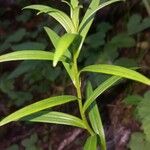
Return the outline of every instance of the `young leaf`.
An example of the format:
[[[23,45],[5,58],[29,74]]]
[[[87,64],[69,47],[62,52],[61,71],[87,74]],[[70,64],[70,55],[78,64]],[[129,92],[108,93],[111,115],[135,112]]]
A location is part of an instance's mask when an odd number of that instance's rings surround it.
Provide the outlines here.
[[[126,67],[117,66],[113,65],[99,64],[97,65],[91,65],[86,67],[81,70],[81,72],[90,72],[101,73],[113,75],[122,77],[130,79],[143,83],[147,85],[150,85],[150,79],[149,79],[143,75],[133,70],[125,68]]]
[[[67,32],[72,32],[74,31],[74,27],[72,22],[70,18],[63,12],[57,9],[55,9],[51,7],[43,5],[31,5],[23,8],[26,9],[31,9],[38,10],[40,14],[41,13],[46,13],[48,14],[58,21],[64,28]]]
[[[50,40],[55,48],[56,48],[58,42],[60,38],[59,35],[50,28],[48,27],[44,27],[44,29],[46,32]]]
[[[55,48],[56,49],[58,41],[60,40],[60,38],[58,34],[48,27],[44,27],[44,28],[50,39]],[[71,65],[69,63],[63,62],[62,62],[64,66],[72,81],[73,81],[73,77],[71,69]],[[69,58],[71,58],[71,54],[69,50],[67,49],[65,54],[64,55]]]
[[[113,3],[120,1],[125,1],[123,0],[110,0],[101,4],[90,12],[83,20],[83,22],[81,22],[81,24],[79,28],[79,32],[82,33],[82,31],[87,25],[92,19],[93,21],[94,16],[96,13],[96,12],[105,7]]]
[[[73,101],[77,99],[75,96],[65,95],[63,96],[58,96],[45,99],[35,103],[27,106],[13,113],[6,117],[2,120],[1,119],[0,126],[1,126],[13,121],[15,121],[21,118],[37,112],[45,109],[53,107],[59,105]]]
[[[67,114],[61,112],[57,112],[53,111],[52,112],[44,111],[43,112],[39,112],[30,116],[28,116],[20,120],[27,121],[36,122],[49,123],[60,124],[74,126],[78,127],[86,129],[84,128],[86,128],[83,122],[80,118]]]
[[[78,30],[79,22],[79,18],[80,10],[81,6],[76,6],[78,7],[73,8],[71,17],[74,24],[76,30]]]
[[[84,149],[82,150],[97,150],[97,136],[96,135],[88,137],[88,140],[87,138],[86,142],[84,146]]]
[[[111,77],[105,81],[95,89],[93,93],[91,94],[87,100],[84,105],[83,110],[86,111],[86,110],[92,103],[92,101],[93,103],[95,99],[110,87],[115,83],[121,79],[120,77],[114,76],[112,77]]]
[[[56,50],[57,47],[57,44],[60,39],[61,38],[58,34],[48,27],[44,27],[45,30],[48,35],[48,36],[52,43]],[[71,54],[69,50],[67,49],[65,53],[64,54],[66,57],[70,59],[71,58]]]
[[[57,44],[55,53],[54,54],[53,66],[55,67],[63,54],[64,54],[69,47],[75,39],[77,36],[77,34],[66,33],[66,34],[61,37]]]
[[[106,143],[104,129],[102,123],[101,118],[98,107],[96,101],[93,103],[91,103],[93,104],[89,106],[91,106],[89,110],[89,116],[90,122],[94,131],[94,132],[98,134],[100,138],[102,150],[106,150]],[[87,100],[90,96],[91,94],[92,96],[93,91],[92,86],[90,82],[88,82],[87,87],[87,91],[86,89],[87,93]]]
[[[0,62],[12,61],[19,60],[53,60],[53,58],[54,54],[51,52],[44,51],[40,50],[23,50],[19,51],[13,52],[7,54],[1,55],[0,58]]]
[[[73,8],[74,8],[78,7],[79,1],[77,0],[71,0],[71,4]]]

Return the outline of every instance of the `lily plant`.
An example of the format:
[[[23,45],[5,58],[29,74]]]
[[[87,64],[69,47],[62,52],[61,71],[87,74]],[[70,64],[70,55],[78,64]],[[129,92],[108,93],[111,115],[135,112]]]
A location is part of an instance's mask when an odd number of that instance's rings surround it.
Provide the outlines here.
[[[32,9],[38,11],[37,15],[38,14],[45,13],[52,17],[56,20],[61,24],[65,31],[64,35],[61,36],[59,35],[49,27],[44,27],[45,30],[55,49],[54,51],[46,50],[48,51],[40,50],[25,50],[17,51],[5,54],[0,56],[0,62],[14,61],[19,60],[34,60],[53,61],[53,68],[59,64],[57,63],[62,63],[76,90],[76,95],[63,95],[51,97],[37,102],[20,109],[4,118],[0,122],[0,126],[2,126],[13,121],[27,121],[34,122],[51,123],[74,126],[86,130],[89,136],[86,141],[84,146],[84,150],[96,150],[99,144],[101,150],[107,150],[105,135],[104,130],[102,123],[101,118],[96,100],[99,96],[118,81],[125,78],[137,81],[145,84],[150,86],[150,79],[139,73],[133,69],[130,69],[119,66],[107,64],[94,64],[83,68],[79,70],[78,61],[79,56],[86,37],[94,19],[96,13],[101,9],[113,3],[119,2],[123,0],[108,0],[107,2],[101,3],[100,0],[91,0],[86,12],[80,21],[80,11],[82,7],[78,0],[74,0],[66,1],[61,1],[65,3],[70,7],[70,13],[69,15],[62,11],[45,5],[31,5],[24,8],[25,9]],[[95,89],[93,89],[92,84],[87,80],[86,98],[83,97],[84,93],[81,93],[81,81],[82,74],[87,72],[105,74],[111,75],[111,77],[106,80]],[[53,111],[48,109],[49,108],[67,103],[74,102],[78,103],[78,108],[80,112],[80,118],[66,113]],[[83,99],[87,99],[84,103]]]

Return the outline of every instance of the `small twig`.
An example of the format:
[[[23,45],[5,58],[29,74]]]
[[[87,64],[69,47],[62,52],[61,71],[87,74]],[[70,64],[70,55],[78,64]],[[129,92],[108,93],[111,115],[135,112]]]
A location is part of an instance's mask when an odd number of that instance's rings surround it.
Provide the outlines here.
[[[58,149],[56,150],[62,150],[68,145],[74,141],[77,137],[78,135],[79,137],[79,133],[80,134],[84,131],[81,129],[76,129],[72,132],[71,136],[68,137],[63,140],[58,147]]]
[[[148,1],[147,0],[143,0],[143,2],[149,16],[150,16],[150,5]]]

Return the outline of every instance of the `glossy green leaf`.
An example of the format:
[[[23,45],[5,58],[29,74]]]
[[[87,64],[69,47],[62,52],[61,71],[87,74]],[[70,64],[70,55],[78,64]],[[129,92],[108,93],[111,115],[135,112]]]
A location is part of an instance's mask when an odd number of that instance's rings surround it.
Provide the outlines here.
[[[44,28],[50,39],[56,50],[57,44],[60,38],[58,34],[48,27],[44,27]],[[69,63],[63,62],[62,62],[64,66],[72,81],[73,81],[73,77],[71,69],[71,65]],[[68,52],[64,54],[66,57],[71,58],[71,54],[69,50],[67,48],[66,52]]]
[[[50,40],[55,48],[56,49],[57,48],[57,44],[61,37],[55,32],[51,29],[48,27],[44,27],[45,30]],[[71,54],[69,50],[67,49],[65,53],[64,54],[66,57],[70,59],[71,58]]]
[[[51,52],[44,51],[40,50],[20,50],[22,51],[18,51],[5,54],[0,56],[0,62],[12,61],[19,60],[53,60],[54,54]]]
[[[79,22],[79,18],[80,10],[81,6],[78,6],[74,8],[72,12],[72,16],[71,17],[74,24],[76,30],[78,30]]]
[[[64,28],[67,32],[72,32],[74,31],[74,27],[72,22],[70,18],[63,12],[57,9],[55,9],[51,7],[43,5],[31,5],[24,8],[25,9],[31,9],[38,10],[40,14],[41,13],[46,13],[48,14],[58,21]]]
[[[99,111],[96,101],[94,102],[93,102],[89,110],[89,116],[90,122],[95,133],[97,133],[99,135],[100,139],[101,146],[102,150],[106,150],[106,143],[104,129],[102,123],[101,117]],[[92,96],[93,91],[92,86],[90,82],[88,82],[86,92],[87,90],[87,100],[90,96],[91,94]]]
[[[85,144],[83,150],[97,150],[97,136],[96,135],[88,137],[88,139],[87,139]]]
[[[85,23],[87,18],[98,6],[100,2],[100,0],[91,0],[91,2],[82,20],[79,27],[80,34],[83,38],[84,40],[89,30],[94,19],[93,17],[89,22],[87,22],[86,26]],[[83,27],[84,24],[84,29]]]
[[[125,1],[123,0],[110,0],[101,4],[97,7],[95,9],[91,9],[93,10],[89,13],[88,12],[88,16],[87,14],[86,16],[81,23],[79,30],[80,33],[82,34],[83,31],[81,30],[85,30],[84,29],[91,20],[93,20],[94,16],[96,13],[96,12],[105,7],[113,3],[120,1]]]
[[[64,54],[69,47],[75,39],[77,36],[77,34],[66,33],[66,34],[61,37],[58,42],[56,48],[54,55],[53,66],[55,67],[63,54]]]
[[[78,0],[71,0],[71,7],[72,5],[71,10],[71,18],[74,24],[76,31],[78,30],[79,23],[80,17],[79,17],[81,5],[80,7],[79,2]]]
[[[45,109],[53,107],[59,105],[73,101],[77,99],[75,96],[65,95],[63,96],[58,96],[45,99],[35,103],[27,106],[13,113],[6,117],[2,120],[1,119],[0,126],[1,126],[13,121],[15,121],[21,118],[37,112]]]
[[[137,81],[143,83],[147,85],[150,85],[150,79],[149,79],[143,75],[133,70],[125,68],[126,67],[117,66],[113,65],[99,64],[97,65],[91,65],[86,67],[81,70],[81,72],[90,72],[101,73],[113,75],[122,77]]]
[[[74,8],[78,7],[79,1],[77,0],[71,0],[71,4],[73,8]]]
[[[96,98],[109,88],[115,83],[121,79],[120,77],[114,76],[112,77],[111,77],[98,86],[90,96],[87,100],[84,105],[83,109],[85,112],[87,108],[93,103]]]
[[[44,27],[44,29],[46,32],[50,40],[55,48],[56,48],[56,46],[60,38],[59,35],[50,28],[48,27]]]
[[[51,112],[46,111],[42,112],[39,112],[30,116],[28,116],[22,119],[23,120],[27,121],[36,122],[49,123],[60,124],[74,126],[82,128],[86,128],[83,122],[80,118],[67,114],[61,112],[57,112],[53,111]]]
[[[92,19],[88,22],[87,23],[84,27],[84,28],[81,29],[83,30],[80,29],[83,25],[85,21],[85,20],[89,14],[93,12],[98,6],[100,2],[100,0],[91,0],[91,2],[82,20],[78,28],[78,31],[81,36],[82,36],[82,40],[80,44],[80,48],[79,46],[76,56],[77,54],[77,58],[79,56],[81,49],[81,48],[83,44],[87,34],[93,22],[94,18]]]

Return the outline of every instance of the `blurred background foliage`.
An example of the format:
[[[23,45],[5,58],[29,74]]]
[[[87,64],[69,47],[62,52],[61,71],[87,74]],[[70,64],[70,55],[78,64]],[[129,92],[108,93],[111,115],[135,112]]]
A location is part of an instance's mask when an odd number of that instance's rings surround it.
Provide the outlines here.
[[[143,1],[136,0],[130,1],[127,0],[126,2],[112,7],[110,6],[99,12],[91,30],[90,31],[85,43],[79,59],[79,67],[96,63],[103,63],[121,65],[121,66],[130,67],[140,66],[143,73],[148,76],[150,72],[149,68],[150,62],[150,38],[149,40],[150,33],[149,29],[150,25],[150,21],[148,5]],[[66,93],[73,93],[74,89],[70,83],[70,79],[66,76],[65,72],[60,66],[54,69],[52,66],[51,62],[43,61],[21,61],[17,62],[11,62],[0,64],[0,113],[2,117],[17,109],[20,107],[38,100],[44,98],[54,95]],[[34,11],[22,10],[23,7],[32,4],[46,4],[65,10],[67,14],[68,12],[67,6],[61,3],[60,0],[55,1],[43,0],[44,1],[36,0],[0,0],[0,54],[14,51],[27,49],[52,50],[54,49],[42,27],[44,26],[48,26],[54,29],[60,35],[64,33],[64,30],[56,24],[55,20],[51,19],[46,15],[36,15]],[[22,123],[18,123],[5,127],[2,132],[0,128],[0,136],[3,140],[0,143],[0,149],[15,150],[21,149],[30,150],[51,149],[51,144],[56,146],[56,142],[49,142],[49,128],[45,125],[40,126],[27,124],[21,127]],[[145,86],[143,90],[139,84],[137,89],[129,80],[114,90],[116,96],[120,95],[119,91],[123,92],[123,97],[128,97],[124,100],[127,105],[135,107],[136,105],[135,111],[139,110],[140,119],[136,119],[142,123],[145,133],[148,133],[148,136],[141,132],[135,133],[131,136],[131,140],[128,146],[130,149],[137,150],[134,146],[136,142],[140,143],[143,138],[150,138],[149,131],[150,128],[143,124],[150,124],[145,117],[146,115],[141,112],[142,109],[150,97],[146,100],[144,95],[144,100],[140,99],[142,104],[138,103],[139,97],[130,98],[128,95],[132,95],[132,93],[142,94],[148,90]],[[109,76],[103,75],[87,75],[83,77],[83,89],[84,87],[84,82],[88,77],[95,87],[105,80]],[[110,96],[110,90],[103,98],[109,99],[109,100],[100,104],[106,108],[106,106],[112,103],[116,103],[117,100]],[[10,136],[10,140],[15,136],[17,137],[25,133],[32,125],[33,131],[17,140],[13,140],[5,143],[2,143]],[[69,106],[64,108],[71,113],[77,113],[78,110],[72,110],[73,106]],[[86,5],[90,2],[87,0],[82,1],[85,6],[81,12],[81,18],[86,9]],[[37,129],[41,129],[45,132],[43,139],[39,139],[43,133],[37,131]],[[109,111],[103,114],[104,121],[107,120]],[[14,129],[14,131],[10,133],[10,128],[18,127],[19,129]],[[45,146],[41,146],[41,143],[46,143]],[[110,123],[113,122],[110,116]],[[107,124],[111,127],[111,123]],[[138,129],[141,130],[140,126]]]

